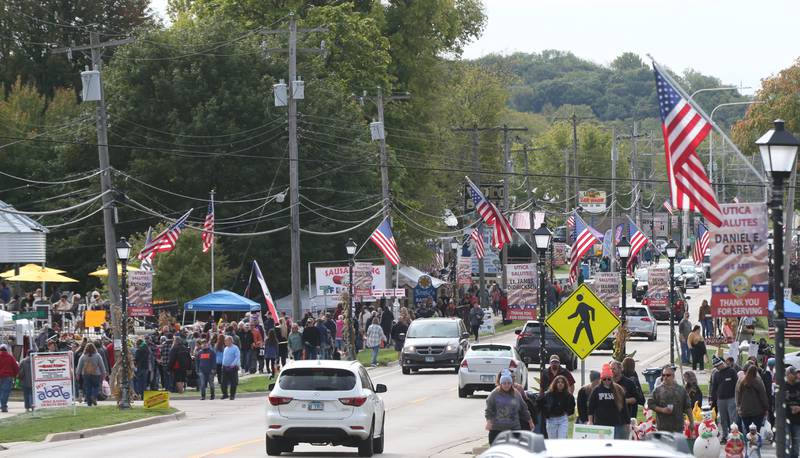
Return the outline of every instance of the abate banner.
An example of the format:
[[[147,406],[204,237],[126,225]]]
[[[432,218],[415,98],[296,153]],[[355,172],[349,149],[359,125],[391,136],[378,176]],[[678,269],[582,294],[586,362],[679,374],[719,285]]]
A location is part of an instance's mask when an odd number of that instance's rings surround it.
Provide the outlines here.
[[[768,270],[767,211],[765,203],[734,203],[720,205],[723,217],[721,227],[711,230],[710,245],[712,294],[711,301],[712,316],[717,317],[768,316],[769,289]]]

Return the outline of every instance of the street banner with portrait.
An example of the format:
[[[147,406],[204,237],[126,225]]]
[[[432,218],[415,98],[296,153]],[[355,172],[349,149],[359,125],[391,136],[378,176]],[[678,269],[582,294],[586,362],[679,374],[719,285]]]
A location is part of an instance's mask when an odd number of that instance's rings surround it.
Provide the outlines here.
[[[553,252],[554,266],[556,267],[561,266],[566,264],[566,243],[562,242],[553,242]]]
[[[472,284],[471,257],[459,256],[457,266],[457,283],[459,287],[464,286],[468,287]]]
[[[597,272],[594,277],[594,281],[589,285],[592,290],[604,304],[618,314],[620,306],[620,274],[612,272]]]
[[[127,310],[128,316],[153,316],[152,300],[153,290],[153,271],[131,271],[127,273],[128,295],[128,299]]]
[[[711,308],[712,316],[717,317],[767,316],[769,296],[767,225],[767,209],[765,203],[734,203],[720,205],[722,213],[722,225],[712,231],[710,237],[711,277],[712,287]]]
[[[485,225],[483,228],[484,250],[484,259],[483,257],[484,271],[485,275],[499,275],[501,266],[500,252],[492,246],[492,240],[493,226]],[[479,261],[476,254],[475,249],[470,246],[469,250],[471,254],[471,265],[472,275],[479,275]],[[469,231],[470,234],[473,229],[467,229],[464,231]],[[467,245],[473,245],[471,243]]]
[[[508,297],[508,304],[509,310],[507,318],[511,320],[529,320],[536,319],[538,302],[538,278],[536,265],[532,263],[524,264],[506,264],[507,280],[506,286]]]
[[[35,409],[68,407],[75,405],[73,352],[54,352],[52,353],[31,353],[31,364],[33,405]]]
[[[649,302],[650,306],[663,307],[670,309],[669,304],[669,297],[670,275],[669,268],[665,267],[648,267],[648,288],[646,296]]]
[[[345,292],[349,292],[349,266],[343,266],[315,267],[316,296],[333,296],[338,297]],[[382,265],[371,265],[371,289],[385,289],[385,267]],[[355,275],[358,269],[354,267],[354,286],[356,283]]]
[[[366,297],[371,296],[372,286],[372,264],[368,262],[355,262],[353,272],[353,293],[355,297]]]

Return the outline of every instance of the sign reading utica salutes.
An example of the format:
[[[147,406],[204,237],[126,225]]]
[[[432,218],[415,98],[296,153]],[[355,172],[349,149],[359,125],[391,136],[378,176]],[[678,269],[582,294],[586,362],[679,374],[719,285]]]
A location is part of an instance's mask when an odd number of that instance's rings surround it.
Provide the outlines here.
[[[767,232],[767,217],[766,204],[761,203],[720,204],[723,216],[722,225],[711,232],[710,245],[712,293],[711,304],[713,317],[767,316],[769,288],[767,259],[768,255]]]
[[[523,264],[506,264],[507,278],[507,288],[509,311],[508,319],[515,320],[522,320],[535,319],[537,314],[538,294],[538,290],[537,271],[534,264],[527,263]]]

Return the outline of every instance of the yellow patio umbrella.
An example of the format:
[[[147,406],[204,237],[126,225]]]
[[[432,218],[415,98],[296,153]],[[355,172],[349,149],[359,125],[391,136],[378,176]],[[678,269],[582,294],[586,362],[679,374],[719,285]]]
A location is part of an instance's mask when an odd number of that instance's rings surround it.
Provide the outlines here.
[[[108,277],[108,268],[103,268],[89,274],[90,276],[103,277]],[[129,265],[128,264],[127,269],[129,272],[134,271],[140,271],[141,269],[135,266]],[[117,275],[121,275],[121,264],[117,262]]]
[[[64,273],[66,271],[47,267],[43,267],[39,265],[35,264],[27,264],[19,267],[19,271],[20,275],[24,274],[28,272],[37,272],[45,269],[46,271],[58,274]],[[15,268],[7,271],[0,273],[0,277],[12,277],[16,275]]]
[[[78,280],[73,279],[47,269],[41,267],[37,270],[29,270],[25,272],[20,272],[20,275],[8,277],[5,280],[12,281],[44,283],[55,283],[78,282]]]

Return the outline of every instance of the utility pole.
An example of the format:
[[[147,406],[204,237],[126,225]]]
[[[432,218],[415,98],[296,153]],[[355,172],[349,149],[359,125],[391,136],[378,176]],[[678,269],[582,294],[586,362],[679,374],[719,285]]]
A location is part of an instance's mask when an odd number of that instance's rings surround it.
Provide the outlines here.
[[[633,191],[634,207],[634,220],[637,226],[641,226],[640,207],[641,185],[637,180],[636,165],[638,152],[637,149],[637,139],[643,137],[648,137],[648,133],[642,134],[638,133],[637,128],[637,123],[634,119],[632,133],[629,135],[621,135],[617,138],[624,139],[631,139],[631,143],[632,147],[631,152],[631,167],[630,171],[631,177],[631,187]]]
[[[578,145],[577,130],[578,118],[574,110],[571,117],[572,129],[572,150],[573,156],[574,188],[574,192],[576,196],[576,208],[578,201],[578,194],[580,190],[580,184],[578,176],[580,175],[579,169],[578,154]]]
[[[374,102],[377,108],[378,119],[377,124],[371,124],[372,140],[379,140],[381,178],[382,188],[383,212],[384,219],[390,219],[390,214],[389,210],[391,202],[389,182],[388,165],[388,157],[385,139],[386,136],[384,114],[384,101],[389,102],[399,100],[409,100],[411,97],[408,93],[395,95],[384,98],[382,88],[378,86],[377,95],[373,98],[368,98],[365,93],[363,97],[369,99]],[[385,277],[385,283],[384,288],[388,289],[392,288],[393,266],[388,258],[384,257]]]
[[[110,293],[111,313],[115,353],[115,361],[120,361],[117,342],[120,338],[120,290],[117,278],[117,268],[116,239],[114,224],[114,197],[111,192],[113,188],[108,147],[107,127],[108,121],[103,86],[100,78],[100,98],[97,102],[96,115],[97,140],[98,146],[99,164],[101,172],[100,179],[103,206],[104,238],[106,265],[108,272],[107,281]],[[100,42],[98,31],[90,31],[90,44],[71,47],[50,49],[51,54],[67,53],[70,59],[74,51],[91,50],[92,70],[102,73],[102,56],[104,48],[110,48],[133,42],[133,38],[120,39]]]
[[[612,234],[612,243],[610,261],[610,272],[616,272],[616,234],[615,215],[616,201],[618,197],[616,191],[616,163],[618,159],[617,142],[616,129],[612,126],[612,138],[611,161],[611,192],[612,198],[611,200],[610,219]]]
[[[527,131],[527,127],[519,128],[509,128],[505,123],[502,127],[503,135],[504,169],[503,192],[504,190],[503,201],[503,209],[506,213],[510,211],[509,198],[509,183],[512,171],[512,165],[510,150],[510,145],[509,132],[516,131]],[[503,267],[501,281],[502,290],[506,290],[507,282],[507,271],[505,266],[508,264],[508,244],[504,244],[501,252]],[[534,221],[531,219],[531,227]]]
[[[528,152],[546,149],[541,147],[537,148],[535,147],[531,148],[527,142],[523,142],[518,137],[518,141],[522,142],[522,146],[524,170],[526,187],[526,197],[528,201],[532,201],[532,187],[529,175],[529,161]],[[529,232],[530,234],[531,242],[534,242],[534,233],[536,229],[534,227],[535,213],[532,206],[529,212],[530,228]],[[534,251],[532,251],[532,263],[535,255],[538,259],[538,254]],[[552,259],[551,261],[551,271],[552,269]]]
[[[282,34],[289,33],[288,48],[267,49],[267,52],[276,51],[288,51],[289,61],[289,77],[287,103],[289,162],[290,231],[291,275],[291,286],[292,312],[294,320],[299,320],[302,315],[300,296],[301,289],[299,197],[299,156],[297,134],[297,99],[304,99],[304,84],[297,79],[297,33],[327,32],[326,28],[298,29],[295,15],[292,11],[289,15],[289,30],[273,30],[261,31],[262,34]],[[324,52],[324,50],[316,48],[309,48],[302,51],[315,52]]]

